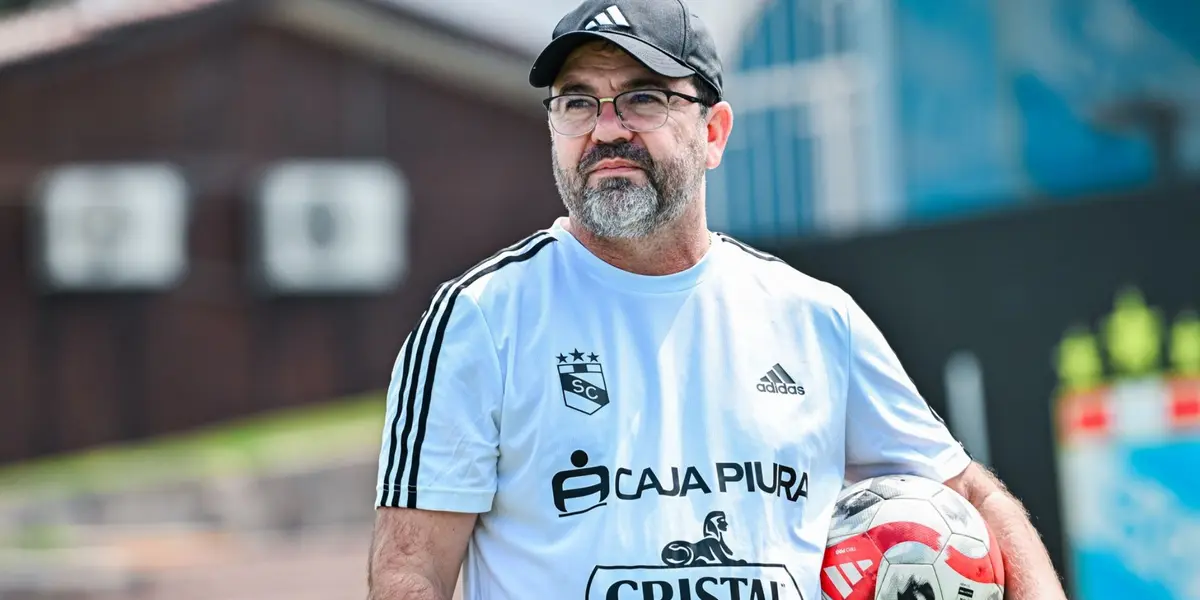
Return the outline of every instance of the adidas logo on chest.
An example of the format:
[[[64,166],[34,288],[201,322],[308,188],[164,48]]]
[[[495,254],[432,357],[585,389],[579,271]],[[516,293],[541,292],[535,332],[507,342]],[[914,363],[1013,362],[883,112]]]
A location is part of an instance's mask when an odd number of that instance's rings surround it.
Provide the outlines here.
[[[780,364],[776,364],[767,374],[760,379],[756,387],[759,392],[787,395],[796,395],[801,396],[805,395],[805,389],[794,380]]]

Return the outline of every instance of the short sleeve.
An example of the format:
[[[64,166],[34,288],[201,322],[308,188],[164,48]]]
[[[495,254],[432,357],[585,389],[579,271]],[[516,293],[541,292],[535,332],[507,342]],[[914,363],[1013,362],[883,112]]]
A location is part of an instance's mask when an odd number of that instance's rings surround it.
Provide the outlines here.
[[[846,478],[851,481],[890,474],[910,474],[943,482],[960,474],[972,461],[963,446],[953,437],[942,420],[924,400],[880,331],[853,299],[848,299],[849,356],[846,419]]]
[[[455,512],[483,513],[489,511],[495,494],[502,384],[502,377],[493,340],[478,304],[466,293],[457,293],[453,287],[443,286],[400,350],[388,388],[377,484],[377,506],[414,508]]]

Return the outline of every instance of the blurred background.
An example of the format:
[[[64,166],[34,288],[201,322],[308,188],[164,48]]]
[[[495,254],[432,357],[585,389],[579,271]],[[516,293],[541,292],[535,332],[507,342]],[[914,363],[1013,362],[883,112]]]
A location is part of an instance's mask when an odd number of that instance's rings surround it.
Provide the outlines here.
[[[0,0],[0,600],[325,600],[363,598],[385,388],[396,353],[437,284],[564,213],[552,181],[542,93],[526,86],[529,63],[574,0]],[[993,467],[1030,511],[1075,599],[1200,599],[1200,143],[1200,2],[1185,0],[691,0],[718,38],[737,121],[724,163],[708,180],[710,224],[851,292],[878,322],[920,388],[978,460]]]

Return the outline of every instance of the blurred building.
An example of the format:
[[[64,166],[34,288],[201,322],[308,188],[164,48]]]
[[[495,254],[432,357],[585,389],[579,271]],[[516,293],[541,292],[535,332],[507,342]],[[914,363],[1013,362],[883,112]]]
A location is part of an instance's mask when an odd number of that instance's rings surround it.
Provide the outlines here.
[[[757,12],[726,59],[730,73],[728,89],[739,116],[723,166],[709,179],[713,226],[743,237],[762,238],[847,234],[984,215],[1025,207],[1033,197],[1046,204],[1114,190],[1136,190],[1198,176],[1200,166],[1200,5],[1182,0],[1035,0],[1011,2],[912,0],[897,2],[847,0],[772,0]]]
[[[228,0],[55,3],[0,20],[0,362],[5,417],[0,420],[0,462],[184,429],[276,407],[308,403],[385,386],[398,348],[439,283],[561,213],[552,180],[540,93],[526,84],[528,57],[386,3],[363,0],[299,0],[252,2]]]
[[[574,0],[482,4],[447,0],[79,0],[40,3],[0,24],[0,463],[214,424],[274,408],[312,404],[385,386],[399,346],[439,283],[563,213],[552,183],[541,92],[525,85],[529,62]],[[711,24],[724,57],[737,121],[723,165],[709,175],[710,222],[853,294],[888,336],[916,384],[978,459],[994,467],[1027,506],[1077,598],[1195,598],[1199,593],[1200,486],[1188,468],[1200,451],[1200,340],[1196,225],[1200,223],[1200,4],[1184,0],[752,0],[692,0],[690,4]],[[179,476],[128,490],[66,485],[52,493],[0,494],[0,599],[8,589],[85,590],[71,600],[182,598],[361,598],[378,426],[359,418],[352,427],[279,442],[287,454],[302,446],[317,455],[205,477],[174,465],[214,458],[192,447],[115,465]]]

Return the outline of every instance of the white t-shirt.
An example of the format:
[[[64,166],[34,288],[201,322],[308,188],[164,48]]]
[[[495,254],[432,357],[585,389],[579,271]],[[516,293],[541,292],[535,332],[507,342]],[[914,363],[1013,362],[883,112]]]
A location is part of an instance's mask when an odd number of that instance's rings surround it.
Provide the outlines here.
[[[465,563],[464,598],[468,600],[551,599],[607,600],[820,599],[819,573],[834,501],[845,482],[887,473],[908,473],[943,481],[960,473],[971,460],[918,393],[879,331],[846,293],[723,235],[713,234],[711,248],[697,265],[676,275],[641,276],[618,269],[597,258],[557,223],[443,284],[399,354],[390,386],[379,471],[378,505],[480,513]]]

